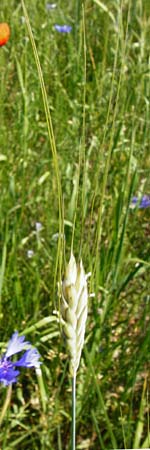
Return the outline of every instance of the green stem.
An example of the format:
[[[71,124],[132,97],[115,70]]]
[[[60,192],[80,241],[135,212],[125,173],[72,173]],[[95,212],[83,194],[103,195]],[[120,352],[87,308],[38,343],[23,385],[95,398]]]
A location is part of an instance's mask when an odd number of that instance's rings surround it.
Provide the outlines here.
[[[75,450],[76,433],[76,373],[72,379],[72,425],[71,442],[71,450]]]

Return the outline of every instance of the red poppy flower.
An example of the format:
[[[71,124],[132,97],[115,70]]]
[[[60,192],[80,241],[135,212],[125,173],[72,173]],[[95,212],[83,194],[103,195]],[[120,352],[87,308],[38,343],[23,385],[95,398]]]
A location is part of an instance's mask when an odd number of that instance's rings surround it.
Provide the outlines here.
[[[10,29],[7,23],[0,23],[0,46],[2,46],[6,44],[9,39],[10,35]]]

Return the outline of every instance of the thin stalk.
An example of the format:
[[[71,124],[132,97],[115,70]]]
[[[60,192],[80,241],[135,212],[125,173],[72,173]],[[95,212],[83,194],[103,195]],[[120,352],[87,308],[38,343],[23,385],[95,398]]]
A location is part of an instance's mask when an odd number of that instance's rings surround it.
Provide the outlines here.
[[[2,409],[0,417],[0,427],[1,427],[3,420],[6,414],[6,412],[9,406],[11,400],[12,390],[12,384],[10,384],[7,390],[6,398],[3,406]]]
[[[76,373],[72,379],[72,424],[71,441],[71,450],[75,450],[76,438]]]
[[[58,450],[62,450],[62,445],[61,436],[60,425],[58,425],[57,429],[58,443]]]
[[[57,152],[54,133],[52,121],[46,89],[41,66],[36,45],[31,26],[27,10],[25,4],[24,0],[21,0],[23,10],[25,18],[29,36],[32,47],[38,74],[39,82],[41,89],[42,95],[45,114],[50,145],[52,153],[55,172],[57,184],[58,198],[59,222],[59,232],[58,245],[56,259],[56,265],[54,277],[54,285],[53,292],[55,292],[56,281],[57,273],[58,269],[60,281],[61,279],[61,275],[62,257],[63,253],[62,248],[62,233],[63,229],[62,222],[62,194],[60,174],[58,160]]]
[[[79,33],[80,17],[80,4],[79,0],[77,0],[76,3],[76,16],[75,31],[75,41],[77,53],[78,53],[78,49],[79,39],[78,35],[79,37]]]
[[[108,415],[107,410],[99,384],[96,377],[94,367],[91,361],[90,355],[87,350],[86,346],[85,345],[84,350],[89,368],[92,375],[92,379],[96,389],[97,395],[99,401],[99,405],[101,409],[103,416],[107,425],[107,432],[109,436],[110,441],[113,449],[116,450],[118,447],[116,439],[114,433],[113,434],[112,424],[110,420]]]

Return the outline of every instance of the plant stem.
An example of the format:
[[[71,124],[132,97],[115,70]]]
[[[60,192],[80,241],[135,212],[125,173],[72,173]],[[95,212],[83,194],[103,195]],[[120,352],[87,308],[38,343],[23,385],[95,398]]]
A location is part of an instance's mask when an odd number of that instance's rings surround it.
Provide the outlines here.
[[[1,427],[3,420],[5,416],[7,410],[9,406],[11,400],[12,388],[12,384],[10,384],[7,390],[6,398],[3,406],[2,409],[0,417],[0,427]]]
[[[76,433],[76,373],[72,379],[72,425],[71,442],[71,450],[75,450]]]

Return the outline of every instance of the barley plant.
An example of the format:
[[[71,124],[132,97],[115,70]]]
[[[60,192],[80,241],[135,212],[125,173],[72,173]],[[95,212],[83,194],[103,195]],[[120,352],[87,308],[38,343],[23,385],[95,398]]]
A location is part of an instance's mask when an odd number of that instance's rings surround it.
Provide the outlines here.
[[[146,0],[57,0],[51,3],[44,0],[1,0],[0,9],[0,263],[0,450],[98,450],[150,448],[149,388],[150,340],[150,296],[149,292],[150,266],[149,216],[150,212],[150,165],[149,142],[150,104],[150,2]]]
[[[76,376],[77,370],[79,366],[81,355],[82,350],[84,342],[85,331],[85,327],[87,316],[88,301],[87,278],[84,271],[82,261],[77,265],[73,254],[71,253],[70,259],[66,269],[64,280],[62,284],[62,295],[61,308],[62,326],[66,340],[67,347],[70,358],[70,365],[69,369],[72,380],[72,450],[75,450],[75,420]]]

